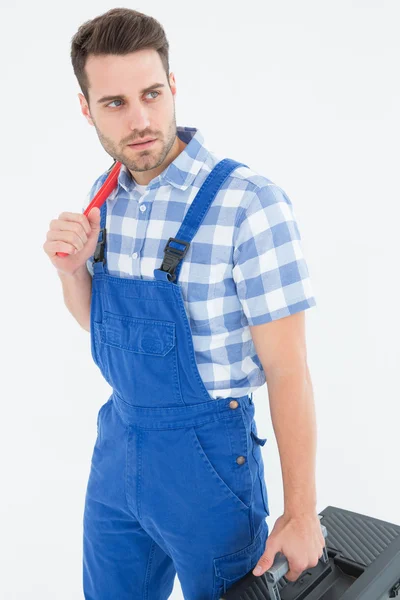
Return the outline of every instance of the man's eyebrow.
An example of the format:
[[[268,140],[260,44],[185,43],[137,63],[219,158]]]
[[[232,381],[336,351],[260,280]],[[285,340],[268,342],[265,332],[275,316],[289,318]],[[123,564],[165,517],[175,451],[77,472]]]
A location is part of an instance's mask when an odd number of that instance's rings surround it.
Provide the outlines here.
[[[97,104],[103,103],[105,102],[114,100],[118,98],[126,99],[127,98],[123,95],[107,95],[109,96],[104,96],[100,98],[97,102]],[[140,93],[143,94],[147,92],[151,91],[156,88],[165,87],[165,84],[161,83],[154,83],[154,84],[141,90]]]

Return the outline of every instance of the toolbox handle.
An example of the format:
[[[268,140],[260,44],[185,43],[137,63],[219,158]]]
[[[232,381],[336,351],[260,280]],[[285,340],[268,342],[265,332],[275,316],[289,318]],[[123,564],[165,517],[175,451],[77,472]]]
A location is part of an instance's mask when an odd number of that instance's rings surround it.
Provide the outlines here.
[[[262,598],[266,600],[280,600],[280,596],[278,582],[289,570],[289,564],[285,556],[280,551],[276,555],[273,565],[261,576],[255,576],[251,570],[246,576],[234,584],[232,588],[227,591],[219,600],[242,600],[255,597],[260,598],[259,593],[263,593]],[[329,559],[326,546],[325,544],[322,555],[319,559],[329,567]],[[325,539],[328,534],[325,526],[321,524],[321,531]],[[318,515],[320,520],[324,515]],[[240,588],[236,588],[239,584]]]
[[[272,566],[265,573],[268,590],[271,600],[280,600],[280,596],[277,584],[280,579],[289,571],[289,565],[285,556],[279,552],[276,557]],[[328,563],[329,559],[325,545],[321,559],[323,562]],[[321,523],[321,529],[325,539],[327,536],[327,531],[325,526]]]

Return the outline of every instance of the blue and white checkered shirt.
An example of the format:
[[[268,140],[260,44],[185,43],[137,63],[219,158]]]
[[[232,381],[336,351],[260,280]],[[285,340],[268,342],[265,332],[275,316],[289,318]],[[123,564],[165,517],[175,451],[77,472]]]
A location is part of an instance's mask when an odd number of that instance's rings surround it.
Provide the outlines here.
[[[291,201],[283,190],[268,179],[247,167],[240,166],[233,170],[214,199],[183,260],[177,284],[181,286],[185,307],[191,328],[197,365],[204,384],[213,398],[239,397],[253,392],[266,381],[264,370],[256,353],[249,326],[270,322],[316,305],[306,262],[301,249],[301,240]],[[160,267],[164,255],[163,250],[170,236],[175,237],[189,207],[202,184],[212,169],[222,158],[209,151],[204,144],[204,138],[198,128],[177,126],[177,134],[187,145],[169,166],[146,186],[145,194],[141,194],[126,167],[122,164],[117,186],[107,200],[107,263],[109,274],[113,276],[154,280],[154,269]],[[86,207],[107,177],[107,170],[94,183],[87,197]],[[86,264],[92,275],[92,256]]]

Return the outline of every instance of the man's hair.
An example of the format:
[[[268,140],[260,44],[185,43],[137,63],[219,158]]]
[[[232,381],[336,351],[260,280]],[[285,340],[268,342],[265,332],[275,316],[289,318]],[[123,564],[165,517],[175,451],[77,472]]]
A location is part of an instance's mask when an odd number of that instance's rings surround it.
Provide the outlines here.
[[[164,30],[160,23],[154,18],[132,9],[124,8],[112,8],[105,13],[83,23],[71,40],[71,59],[74,72],[82,92],[89,105],[89,82],[85,67],[86,61],[89,55],[124,55],[138,50],[151,48],[157,51],[160,57],[169,82],[169,44]]]

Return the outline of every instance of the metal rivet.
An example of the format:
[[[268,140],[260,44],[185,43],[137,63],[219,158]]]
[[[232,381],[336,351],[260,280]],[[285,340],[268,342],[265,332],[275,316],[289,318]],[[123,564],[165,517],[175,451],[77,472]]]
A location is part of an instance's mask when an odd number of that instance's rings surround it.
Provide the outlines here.
[[[246,460],[247,459],[243,456],[238,456],[236,460],[237,464],[242,465]]]
[[[232,400],[231,402],[230,400],[229,406],[230,408],[235,409],[239,406],[239,404],[236,400]]]

